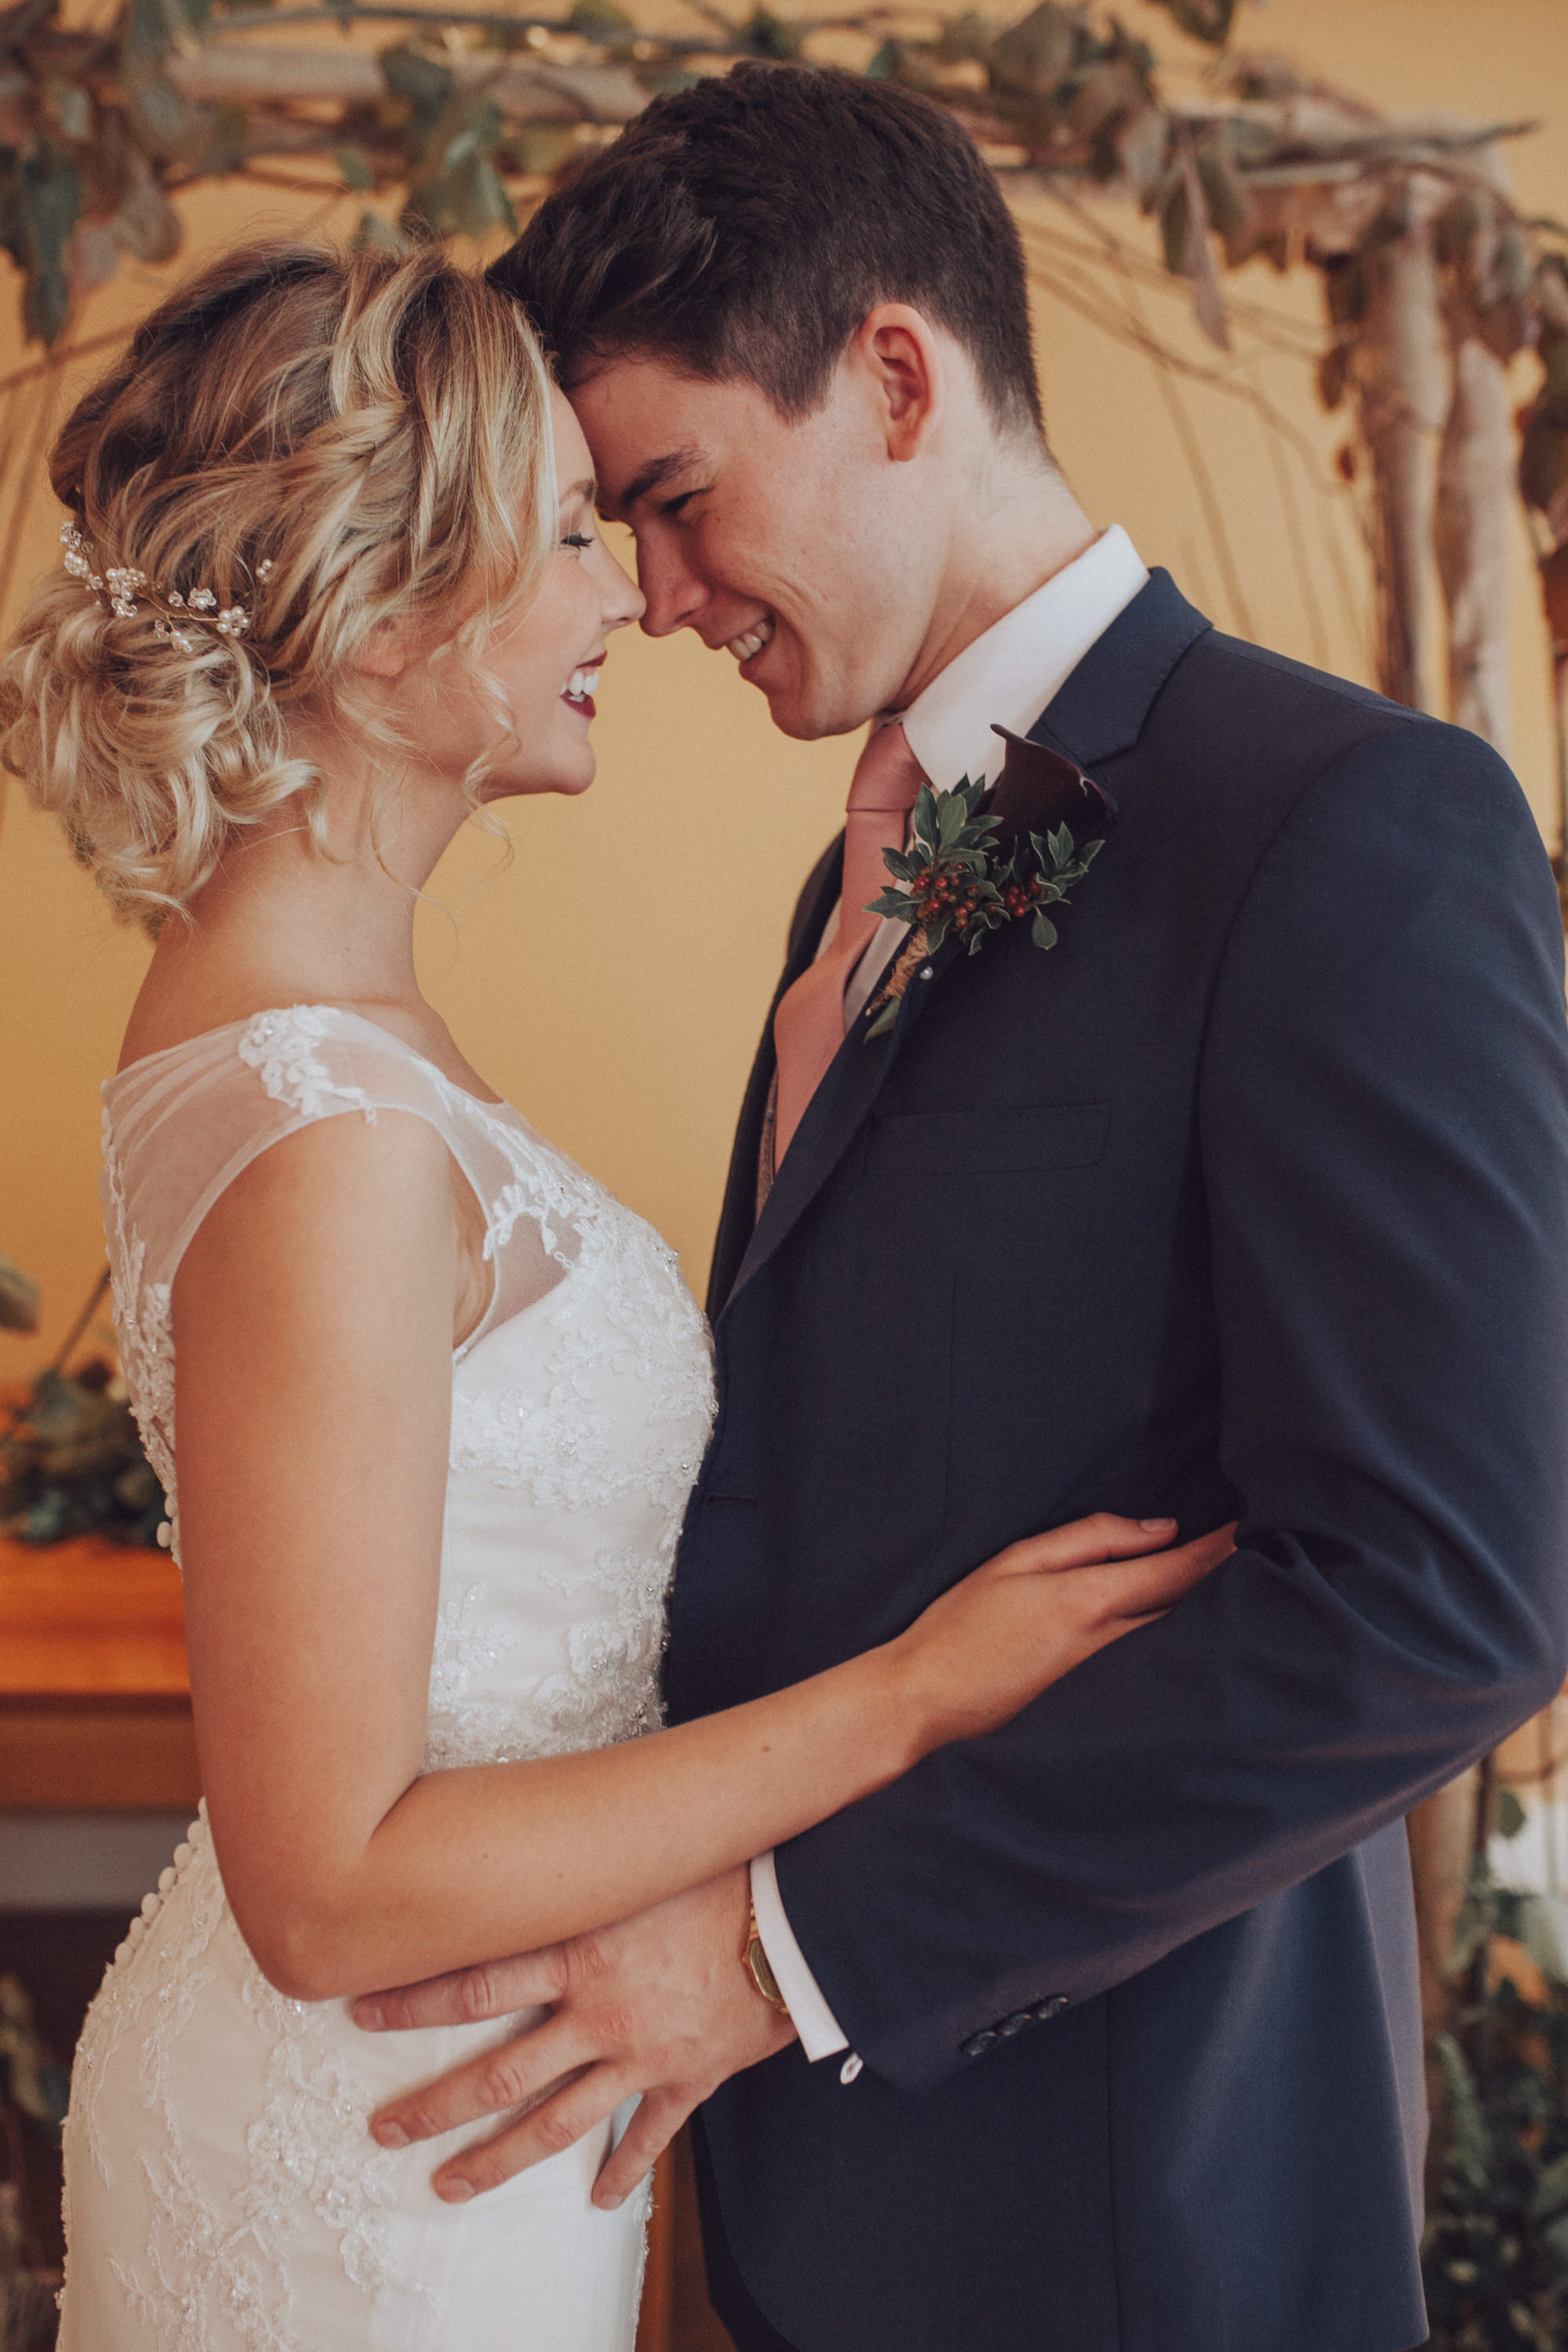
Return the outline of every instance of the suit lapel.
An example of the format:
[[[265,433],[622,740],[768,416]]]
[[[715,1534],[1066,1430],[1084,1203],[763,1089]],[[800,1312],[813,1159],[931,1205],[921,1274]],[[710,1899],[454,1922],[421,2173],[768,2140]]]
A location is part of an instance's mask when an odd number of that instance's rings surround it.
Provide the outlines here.
[[[826,849],[801,892],[787,946],[785,963],[768,1013],[744,1096],[731,1160],[710,1277],[706,1312],[715,1322],[731,1294],[756,1223],[757,1169],[764,1120],[776,1066],[773,1019],[783,995],[813,961],[824,929],[840,895],[845,837],[841,834]]]
[[[939,977],[964,954],[963,942],[952,935],[907,989],[895,1026],[885,1039],[866,1043],[867,1014],[855,1024],[804,1114],[760,1217],[754,1212],[757,1154],[774,1066],[772,1015],[785,990],[811,961],[840,888],[843,846],[840,836],[806,887],[791,949],[749,1083],[731,1163],[709,1297],[709,1315],[715,1322],[782,1244],[843,1158],[900,1053],[935,992]],[[1167,573],[1155,570],[1144,589],[1096,642],[1029,732],[1030,740],[1051,745],[1086,770],[1136,743],[1160,690],[1184,653],[1212,625],[1183,598]]]
[[[1029,739],[1057,748],[1092,774],[1095,764],[1128,750],[1139,740],[1157,697],[1184,655],[1214,625],[1182,596],[1167,572],[1152,570],[1147,584],[1089,649],[1028,732]]]

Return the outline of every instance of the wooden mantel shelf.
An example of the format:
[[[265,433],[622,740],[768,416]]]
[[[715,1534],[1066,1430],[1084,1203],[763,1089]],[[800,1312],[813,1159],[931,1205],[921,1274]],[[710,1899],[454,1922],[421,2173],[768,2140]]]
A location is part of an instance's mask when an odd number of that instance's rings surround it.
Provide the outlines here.
[[[193,1808],[199,1794],[178,1574],[166,1554],[86,1537],[55,1546],[32,1547],[0,1539],[0,1809],[37,1811],[158,1811]]]

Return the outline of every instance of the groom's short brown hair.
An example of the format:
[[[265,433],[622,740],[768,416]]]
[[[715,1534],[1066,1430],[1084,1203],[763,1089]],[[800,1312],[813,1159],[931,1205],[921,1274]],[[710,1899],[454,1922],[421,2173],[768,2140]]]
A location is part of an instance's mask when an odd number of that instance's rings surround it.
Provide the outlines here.
[[[543,204],[519,241],[490,269],[491,279],[523,301],[568,386],[612,355],[657,355],[704,379],[753,382],[791,419],[815,410],[859,322],[879,301],[906,301],[952,333],[971,355],[989,405],[1000,422],[1038,436],[1043,423],[1032,354],[1022,241],[992,173],[965,130],[941,106],[895,85],[828,68],[748,64],[651,103],[617,140]]]

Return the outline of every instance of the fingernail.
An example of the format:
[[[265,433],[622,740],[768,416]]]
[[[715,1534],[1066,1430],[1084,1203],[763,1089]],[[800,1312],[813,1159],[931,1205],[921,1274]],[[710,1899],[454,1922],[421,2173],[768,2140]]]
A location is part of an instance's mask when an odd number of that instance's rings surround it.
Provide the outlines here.
[[[437,2193],[444,2201],[452,2202],[468,2201],[475,2193],[473,2186],[468,2182],[459,2178],[437,2183]]]
[[[1176,1526],[1177,1522],[1173,1517],[1163,1515],[1156,1517],[1142,1518],[1139,1522],[1140,1527],[1145,1530],[1152,1531],[1164,1528]]]
[[[625,2200],[620,2195],[602,2196],[597,2201],[602,2210],[612,2211],[619,2209]]]
[[[379,2003],[369,2001],[361,2001],[355,2007],[355,2020],[361,2030],[371,2031],[382,2030],[384,2023],[384,2013]]]
[[[382,2147],[388,2148],[400,2148],[409,2145],[409,2136],[400,2125],[389,2120],[373,2125],[373,2136]]]

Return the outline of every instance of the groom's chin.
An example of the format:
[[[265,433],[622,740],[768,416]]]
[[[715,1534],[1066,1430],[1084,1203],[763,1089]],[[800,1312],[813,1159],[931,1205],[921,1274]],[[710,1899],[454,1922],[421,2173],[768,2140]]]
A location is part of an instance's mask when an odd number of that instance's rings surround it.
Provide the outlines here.
[[[871,712],[843,714],[785,685],[768,691],[759,684],[755,688],[768,701],[770,720],[775,729],[791,740],[806,742],[847,733],[867,723]]]

